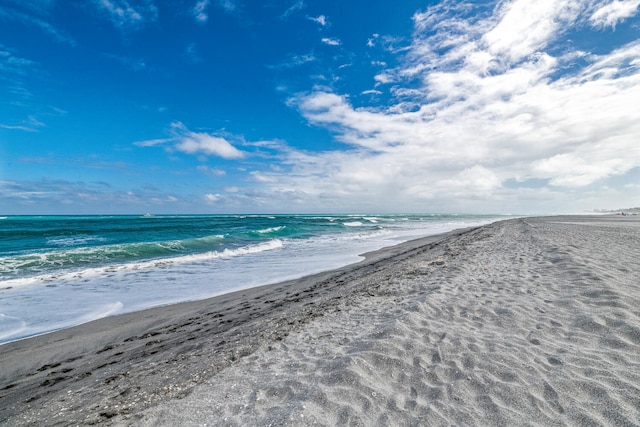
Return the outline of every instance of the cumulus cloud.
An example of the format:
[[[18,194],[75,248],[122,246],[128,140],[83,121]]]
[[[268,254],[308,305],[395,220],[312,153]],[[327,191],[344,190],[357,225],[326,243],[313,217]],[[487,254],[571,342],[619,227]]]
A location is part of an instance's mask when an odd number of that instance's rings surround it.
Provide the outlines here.
[[[162,145],[167,146],[172,150],[194,155],[199,154],[210,156],[215,156],[227,159],[239,159],[245,156],[245,153],[232,145],[227,139],[204,132],[196,132],[189,130],[182,122],[175,122],[171,124],[171,131],[172,137],[168,138],[155,139],[135,142],[134,145],[141,147],[150,147]]]
[[[176,136],[177,142],[174,147],[177,150],[189,154],[196,154],[201,153],[207,155],[212,155],[228,159],[236,159],[244,157],[244,153],[236,148],[228,141],[224,138],[212,135],[202,132],[194,132],[187,129],[185,125],[180,122],[174,122],[172,126],[173,131]]]
[[[532,167],[538,176],[551,178],[551,185],[570,187],[580,187],[607,176],[613,173],[618,169],[625,171],[627,168],[626,162],[620,158],[607,159],[603,161],[595,162],[591,162],[573,153],[567,154],[560,154],[533,162]]]
[[[547,212],[565,202],[564,210],[576,207],[579,198],[592,209],[638,189],[633,178],[640,170],[640,110],[635,106],[640,98],[640,41],[626,39],[608,29],[637,14],[638,1],[614,1],[603,4],[594,0],[510,0],[485,4],[443,1],[413,15],[414,35],[403,49],[386,49],[384,59],[376,62],[377,73],[371,77],[375,89],[349,94],[319,86],[290,98],[288,104],[299,111],[310,125],[326,128],[343,147],[338,150],[301,150],[280,142],[260,145],[272,163],[253,162],[244,169],[252,184],[251,189],[233,188],[233,200],[265,206],[298,206],[304,210],[369,210],[373,211],[476,210],[495,211],[495,205],[536,207]],[[173,124],[170,138],[139,142],[139,146],[163,146],[186,153],[239,159],[248,154],[235,148],[226,136],[191,131],[179,122]],[[276,68],[299,66],[315,60],[312,55],[294,57]],[[375,35],[368,41],[371,48],[383,43],[386,36]],[[573,41],[578,31],[583,39],[579,51]],[[203,167],[200,171],[214,176],[216,172]],[[230,190],[226,192],[225,203],[232,199]],[[611,183],[623,183],[612,190]],[[220,195],[211,194],[213,201]]]
[[[349,150],[311,154],[289,150],[290,176],[272,171],[254,175],[277,191],[294,190],[317,197],[330,192],[335,197],[393,201],[449,199],[453,196],[471,198],[516,198],[517,194],[550,194],[551,188],[572,190],[589,187],[640,168],[640,151],[636,148],[640,133],[640,111],[635,106],[640,96],[640,42],[636,41],[616,46],[608,52],[596,54],[574,51],[568,42],[570,28],[586,31],[595,22],[615,22],[634,13],[638,2],[613,2],[599,9],[591,2],[568,0],[518,0],[500,2],[495,9],[470,10],[470,6],[447,1],[415,14],[413,42],[400,59],[401,65],[375,75],[379,90],[387,84],[394,100],[388,105],[354,106],[350,95],[322,89],[299,95],[289,100],[311,124],[329,129]]]

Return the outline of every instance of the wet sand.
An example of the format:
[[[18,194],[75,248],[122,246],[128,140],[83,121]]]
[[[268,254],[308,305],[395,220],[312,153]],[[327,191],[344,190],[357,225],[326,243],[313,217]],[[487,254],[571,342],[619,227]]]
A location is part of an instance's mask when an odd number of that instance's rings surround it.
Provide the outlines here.
[[[362,263],[298,280],[238,292],[203,301],[173,305],[99,320],[77,327],[0,346],[0,424],[17,425],[317,425],[640,425],[640,221],[639,217],[591,216],[517,219],[414,241],[372,253]]]

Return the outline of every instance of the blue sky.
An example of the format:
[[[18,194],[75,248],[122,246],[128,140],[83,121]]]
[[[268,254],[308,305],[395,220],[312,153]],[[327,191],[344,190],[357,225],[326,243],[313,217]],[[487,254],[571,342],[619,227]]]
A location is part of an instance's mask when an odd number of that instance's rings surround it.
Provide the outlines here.
[[[389,1],[233,0],[0,0],[0,214],[378,212],[553,213],[640,206],[640,0]]]

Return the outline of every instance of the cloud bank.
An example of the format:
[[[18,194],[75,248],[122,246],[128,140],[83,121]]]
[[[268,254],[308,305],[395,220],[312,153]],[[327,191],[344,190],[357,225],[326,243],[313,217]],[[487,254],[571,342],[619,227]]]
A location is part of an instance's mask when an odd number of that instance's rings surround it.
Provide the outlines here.
[[[640,110],[636,105],[640,95],[640,43],[636,40],[599,54],[578,49],[570,42],[571,30],[592,31],[596,37],[609,37],[616,24],[638,13],[638,1],[597,2],[566,0],[518,0],[498,3],[494,9],[482,10],[472,5],[446,1],[413,15],[414,33],[398,67],[386,69],[376,77],[375,91],[387,90],[393,101],[385,106],[355,106],[350,95],[323,88],[295,96],[289,101],[310,124],[330,129],[337,139],[350,147],[344,151],[313,153],[288,152],[289,173],[265,172],[273,192],[296,191],[312,198],[355,200],[380,208],[402,205],[411,210],[419,206],[444,205],[453,197],[471,209],[491,210],[491,206],[515,206],[517,200],[529,199],[532,207],[545,197],[553,204],[567,192],[587,203],[593,203],[593,192],[607,192],[606,181],[626,176],[640,168]]]
[[[320,128],[318,141],[283,141],[277,125],[254,135],[271,141],[249,142],[241,135],[191,130],[178,119],[169,124],[163,138],[136,142],[136,147],[162,147],[172,159],[186,159],[187,175],[207,178],[194,194],[124,191],[117,193],[100,185],[59,180],[0,182],[5,196],[14,201],[44,200],[47,194],[63,205],[79,193],[89,201],[108,200],[107,193],[120,203],[180,203],[184,211],[201,206],[221,206],[236,211],[400,211],[547,212],[591,209],[628,199],[628,206],[639,204],[640,192],[640,108],[640,40],[637,35],[640,0],[504,0],[484,2],[442,1],[412,15],[412,31],[407,39],[375,30],[367,35],[345,32],[335,15],[315,5],[312,14],[301,13],[307,6],[303,0],[290,0],[288,9],[278,17],[280,26],[298,20],[319,33],[312,38],[316,48],[306,45],[269,59],[263,69],[272,75],[277,94],[306,126]],[[142,33],[162,19],[157,0],[90,0],[85,9],[109,23],[124,36]],[[77,42],[56,25],[54,1],[26,2],[8,0],[0,8],[0,21],[37,29],[65,48],[77,48]],[[43,72],[38,61],[0,43],[0,85],[12,98],[6,102],[22,106],[30,98],[29,79]],[[208,21],[214,13],[238,16],[251,8],[237,0],[189,0],[180,6],[189,23],[202,32],[215,26]],[[48,105],[38,113],[30,111],[0,120],[2,134],[32,136],[53,128]],[[188,40],[183,42],[182,59],[200,65],[207,61],[205,43]],[[121,53],[102,55],[138,72],[153,66]],[[352,51],[358,36],[361,40],[361,51]],[[175,117],[191,124],[196,118]]]

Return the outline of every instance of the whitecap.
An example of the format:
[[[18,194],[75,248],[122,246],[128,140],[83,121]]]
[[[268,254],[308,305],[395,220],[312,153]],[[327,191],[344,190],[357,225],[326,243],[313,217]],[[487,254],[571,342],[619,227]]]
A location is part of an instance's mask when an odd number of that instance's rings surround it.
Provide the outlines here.
[[[0,289],[6,289],[37,284],[49,283],[53,281],[66,281],[81,278],[86,279],[90,277],[106,276],[110,274],[170,267],[170,266],[202,262],[218,259],[225,259],[263,252],[281,248],[283,247],[283,242],[279,239],[273,239],[268,241],[236,248],[232,249],[227,248],[222,251],[211,251],[202,253],[155,259],[146,261],[117,264],[101,267],[88,268],[88,269],[54,273],[28,277],[0,281]]]
[[[287,227],[285,226],[279,226],[275,227],[271,227],[266,229],[258,230],[257,229],[256,233],[263,234],[267,234],[277,232],[282,230]]]
[[[352,227],[356,227],[363,226],[363,223],[359,221],[356,221],[352,222],[348,222],[342,223],[345,225],[343,226]]]
[[[103,237],[89,236],[85,235],[85,236],[80,235],[80,236],[69,237],[65,237],[47,238],[47,245],[60,246],[76,246],[86,244],[90,242],[99,242],[107,240]]]

